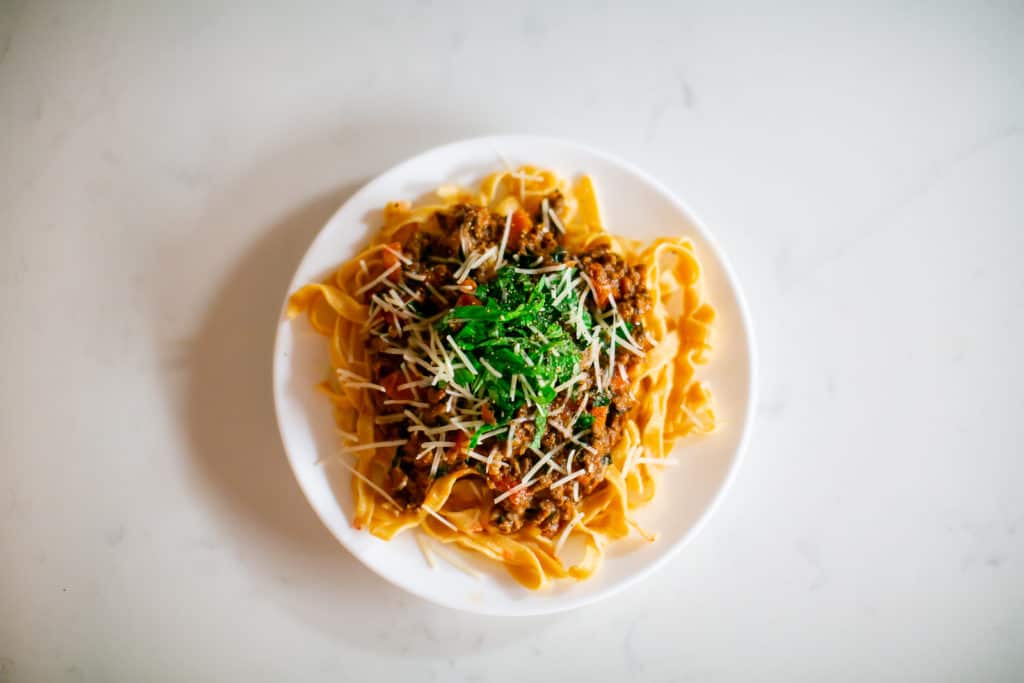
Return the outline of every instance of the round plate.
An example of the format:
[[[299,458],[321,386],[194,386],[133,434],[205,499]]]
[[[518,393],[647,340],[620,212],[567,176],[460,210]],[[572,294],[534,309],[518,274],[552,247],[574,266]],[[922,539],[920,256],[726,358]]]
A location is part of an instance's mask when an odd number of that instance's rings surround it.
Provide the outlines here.
[[[721,427],[713,435],[680,440],[674,453],[681,465],[662,469],[657,497],[635,515],[644,529],[661,534],[654,544],[634,536],[611,544],[600,571],[587,581],[561,580],[545,591],[527,591],[514,582],[500,566],[454,549],[444,549],[480,571],[477,579],[441,559],[432,570],[417,547],[413,533],[405,532],[388,543],[352,527],[351,474],[332,459],[339,447],[329,401],[313,387],[327,371],[327,341],[312,331],[304,316],[279,325],[274,352],[273,383],[279,429],[295,476],[316,513],[339,541],[372,571],[401,588],[440,605],[480,613],[506,615],[540,614],[572,609],[606,597],[648,575],[670,557],[702,526],[734,475],[748,436],[754,402],[755,367],[750,319],[737,282],[725,258],[693,213],[661,184],[634,167],[595,150],[571,142],[527,136],[501,136],[462,141],[430,150],[385,172],[353,195],[324,226],[302,259],[289,287],[290,293],[306,283],[321,280],[352,256],[381,222],[381,209],[388,201],[418,198],[450,182],[474,187],[484,175],[501,168],[503,158],[515,166],[526,164],[552,169],[568,179],[585,172],[594,179],[608,231],[647,241],[661,235],[686,235],[692,239],[704,268],[707,296],[717,312],[710,363],[697,369],[699,377],[709,382]]]

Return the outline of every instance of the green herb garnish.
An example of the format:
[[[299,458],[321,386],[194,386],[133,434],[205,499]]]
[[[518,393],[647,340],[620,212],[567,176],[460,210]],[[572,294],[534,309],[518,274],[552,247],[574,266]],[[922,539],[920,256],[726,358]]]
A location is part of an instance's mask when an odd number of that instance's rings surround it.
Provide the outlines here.
[[[582,351],[590,344],[586,335],[594,325],[589,312],[580,308],[573,268],[546,274],[519,273],[512,267],[501,268],[495,280],[478,285],[475,295],[482,303],[453,308],[436,324],[441,336],[450,335],[473,368],[457,368],[454,378],[456,383],[472,390],[474,395],[487,398],[498,424],[476,430],[469,441],[472,449],[487,432],[508,424],[525,403],[536,407],[534,447],[538,447],[546,426],[547,409],[557,396],[556,387],[568,381],[580,371],[579,362]]]

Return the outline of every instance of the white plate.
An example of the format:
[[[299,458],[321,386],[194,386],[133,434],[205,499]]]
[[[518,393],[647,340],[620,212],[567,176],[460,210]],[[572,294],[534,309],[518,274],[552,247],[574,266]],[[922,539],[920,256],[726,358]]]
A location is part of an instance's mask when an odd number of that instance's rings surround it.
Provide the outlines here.
[[[542,614],[571,609],[599,600],[647,576],[670,557],[703,525],[736,471],[749,433],[754,401],[755,367],[750,319],[737,282],[723,255],[691,211],[662,185],[634,167],[589,148],[565,141],[525,136],[506,136],[464,140],[428,151],[385,172],[353,195],[326,224],[303,257],[288,291],[323,278],[357,250],[380,224],[380,209],[390,200],[417,198],[448,182],[470,185],[500,167],[499,154],[516,166],[526,163],[552,169],[569,178],[585,172],[593,177],[609,231],[646,240],[662,235],[688,235],[693,241],[705,270],[708,297],[717,311],[711,362],[697,371],[711,386],[721,429],[709,437],[686,439],[676,447],[681,466],[664,468],[656,498],[636,516],[644,528],[661,533],[653,545],[633,538],[613,543],[598,574],[586,582],[560,581],[551,589],[535,593],[519,587],[498,565],[471,560],[481,570],[481,578],[473,578],[441,560],[434,571],[425,562],[411,532],[386,542],[351,526],[352,499],[349,473],[329,459],[337,450],[338,442],[328,401],[312,387],[326,375],[327,355],[325,340],[313,332],[304,316],[279,325],[274,354],[273,380],[278,425],[294,473],[314,510],[339,541],[370,569],[397,586],[439,605],[480,613],[504,615]],[[329,464],[315,464],[325,457]]]

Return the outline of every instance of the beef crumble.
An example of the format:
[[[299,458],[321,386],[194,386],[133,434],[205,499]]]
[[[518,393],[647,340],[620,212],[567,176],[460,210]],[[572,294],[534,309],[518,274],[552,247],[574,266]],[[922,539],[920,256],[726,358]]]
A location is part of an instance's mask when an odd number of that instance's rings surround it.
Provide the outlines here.
[[[381,439],[407,439],[395,454],[385,486],[393,498],[410,509],[420,506],[431,484],[446,473],[469,467],[499,499],[490,512],[491,528],[508,534],[535,524],[545,536],[554,537],[575,517],[579,500],[600,487],[635,400],[629,391],[630,380],[648,348],[642,322],[651,307],[642,266],[631,266],[605,246],[579,253],[568,252],[557,222],[519,210],[506,217],[478,205],[459,204],[436,214],[436,229],[413,230],[404,240],[386,246],[383,267],[399,266],[365,294],[367,300],[380,302],[367,326],[372,380],[386,390],[376,398]],[[590,288],[587,313],[600,320],[620,318],[635,351],[618,353],[609,377],[599,387],[594,372],[582,372],[570,387],[555,396],[547,407],[546,422],[537,423],[535,407],[525,400],[508,425],[513,435],[482,436],[474,448],[469,448],[474,429],[460,429],[454,420],[465,419],[466,409],[456,407],[452,395],[441,386],[431,386],[422,366],[401,353],[414,341],[436,333],[437,320],[454,307],[480,305],[477,288],[495,280],[496,252],[503,247],[503,262],[528,272],[566,267],[585,275]],[[473,413],[482,430],[497,423],[494,407],[487,399]],[[398,305],[409,307],[423,324],[403,326],[395,310]],[[525,487],[523,477],[554,449],[560,449]],[[566,207],[557,191],[547,197],[550,210],[562,216]],[[479,257],[482,263],[468,277],[463,274],[464,262]],[[583,471],[568,483],[552,486],[570,471]],[[424,443],[446,443],[431,454]],[[597,352],[607,365],[610,356],[606,349]],[[458,332],[458,321],[441,333]],[[581,358],[595,352],[581,349]]]

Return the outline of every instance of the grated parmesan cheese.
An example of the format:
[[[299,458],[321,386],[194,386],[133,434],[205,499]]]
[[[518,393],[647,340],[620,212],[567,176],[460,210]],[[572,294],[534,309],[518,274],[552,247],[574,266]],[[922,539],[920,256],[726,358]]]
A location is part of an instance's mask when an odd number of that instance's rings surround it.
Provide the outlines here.
[[[463,362],[465,366],[474,376],[478,374],[478,372],[466,354],[461,349],[450,335],[446,335],[447,340],[455,352]]]
[[[500,378],[504,375],[488,363],[483,357],[478,359],[483,366],[489,373],[495,377]]]
[[[340,463],[355,476],[371,487],[374,491],[378,493],[400,510],[403,508],[383,489],[355,468],[343,460],[339,460]]]
[[[558,230],[560,232],[564,234],[566,232],[564,227],[561,222],[556,213],[549,207],[547,210],[548,215],[551,217],[553,223]]]
[[[441,515],[426,504],[422,504],[421,507],[429,513],[432,516],[446,526],[455,532],[459,531],[457,527]]]
[[[359,295],[364,293],[377,285],[395,271],[400,268],[401,264],[400,263],[396,263],[384,270],[381,274],[359,289],[357,290],[356,294]]]
[[[549,488],[555,488],[571,481],[584,474],[585,474],[585,470],[580,469],[574,472],[565,476],[558,480],[552,483]]]
[[[556,265],[545,266],[537,268],[525,268],[515,267],[513,271],[523,274],[537,274],[555,272],[564,270],[569,267],[565,264],[554,264]]]
[[[396,440],[375,442],[356,446],[347,447],[343,447],[343,450],[349,453],[388,447],[404,445],[407,441],[407,439],[402,439]]]
[[[511,224],[512,214],[510,211],[506,217],[505,225],[497,254],[497,257],[495,265],[495,271],[499,270],[503,264],[503,258],[507,243]]]
[[[560,552],[571,531],[583,518],[583,513],[581,512],[576,514],[560,535],[554,549],[554,554],[557,556]]]
[[[376,390],[382,392],[386,392],[386,389],[381,385],[369,382],[343,382],[342,386],[346,388],[360,388]]]

